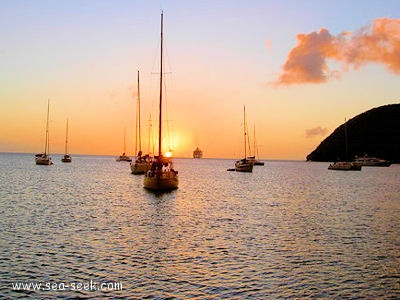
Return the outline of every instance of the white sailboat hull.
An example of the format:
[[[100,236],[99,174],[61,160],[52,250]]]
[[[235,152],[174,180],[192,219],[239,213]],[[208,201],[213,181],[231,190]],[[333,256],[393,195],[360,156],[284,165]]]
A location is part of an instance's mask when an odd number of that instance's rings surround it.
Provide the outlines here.
[[[143,183],[144,184],[144,188],[155,191],[164,191],[173,190],[178,188],[178,177],[177,173],[173,171],[169,171],[154,173],[150,171],[145,175]]]

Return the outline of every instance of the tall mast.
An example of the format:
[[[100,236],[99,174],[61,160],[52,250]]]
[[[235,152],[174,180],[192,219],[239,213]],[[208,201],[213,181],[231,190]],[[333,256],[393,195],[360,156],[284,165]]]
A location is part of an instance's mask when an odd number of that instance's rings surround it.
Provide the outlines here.
[[[245,109],[245,105],[244,108],[244,143],[245,157],[244,156],[245,160],[247,156],[246,149],[246,134],[247,136],[246,129],[246,118]]]
[[[163,12],[161,12],[161,35],[160,58],[160,88],[159,107],[159,141],[158,148],[159,146],[158,153],[159,157],[160,157],[162,153],[162,148],[161,150],[162,144],[162,91],[163,71]]]
[[[152,124],[151,113],[149,116],[149,123],[148,140],[148,151],[149,155],[151,152],[154,156],[154,142],[153,137]]]
[[[125,155],[126,151],[126,127],[124,127],[124,151],[123,155]]]
[[[253,154],[255,158],[256,156],[256,141],[255,128],[255,124],[254,127],[253,135],[255,135],[253,137],[254,141]]]
[[[249,151],[249,156],[252,156],[251,149],[250,136],[251,135],[247,134],[247,140]],[[246,126],[247,131],[248,129],[248,127]]]
[[[48,98],[48,102],[47,117],[46,126],[45,143],[45,155],[49,153],[49,104],[50,100]]]
[[[347,121],[345,117],[345,122],[344,126],[345,132],[345,156],[346,156],[345,158],[347,162],[348,160],[348,144],[347,129]]]
[[[67,118],[66,127],[66,134],[65,149],[65,154],[68,154],[67,150],[68,140],[68,120]]]
[[[137,80],[137,89],[138,94],[137,109],[137,125],[138,131],[139,147],[139,151],[141,151],[141,127],[140,110],[140,97],[139,74],[139,69],[137,72],[138,77]]]

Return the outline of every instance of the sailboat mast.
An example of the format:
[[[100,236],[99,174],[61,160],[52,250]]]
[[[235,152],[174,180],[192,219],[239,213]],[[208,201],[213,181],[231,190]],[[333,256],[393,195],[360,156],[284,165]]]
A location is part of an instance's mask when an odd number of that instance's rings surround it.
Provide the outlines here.
[[[139,151],[141,151],[141,127],[140,110],[140,88],[139,69],[137,72],[138,77],[137,78],[137,91],[138,95],[137,108],[137,127],[138,133],[137,131],[138,137],[139,147]],[[137,150],[136,148],[135,150]]]
[[[254,134],[253,139],[254,140],[253,153],[254,157],[256,157],[256,141],[255,128],[255,124],[253,130],[253,136]]]
[[[152,127],[151,113],[149,116],[149,123],[148,140],[148,153],[152,153],[154,156],[154,145]]]
[[[247,140],[249,152],[249,156],[252,156],[251,150],[250,135],[251,134],[247,134]],[[247,131],[248,129],[248,127],[246,126]]]
[[[348,144],[347,129],[347,121],[345,117],[344,130],[345,128],[345,151],[346,161],[348,161]]]
[[[125,155],[126,151],[126,127],[124,127],[124,151],[123,155]]]
[[[134,154],[137,155],[138,151],[138,134],[139,136],[138,129],[138,103],[136,103],[135,120],[135,143]]]
[[[65,154],[68,154],[67,150],[68,140],[68,120],[67,118],[66,127],[66,134],[65,149]]]
[[[244,107],[244,142],[245,158],[244,156],[245,160],[247,156],[246,149],[246,134],[247,136],[246,129],[246,120],[245,105]]]
[[[46,126],[45,143],[45,155],[49,153],[49,104],[50,100],[48,98],[48,102],[47,117]]]
[[[159,106],[159,141],[158,148],[159,146],[158,152],[159,158],[161,155],[162,151],[161,146],[162,148],[162,93],[163,73],[163,12],[161,12],[161,34],[160,39],[161,37],[160,56],[160,87]]]

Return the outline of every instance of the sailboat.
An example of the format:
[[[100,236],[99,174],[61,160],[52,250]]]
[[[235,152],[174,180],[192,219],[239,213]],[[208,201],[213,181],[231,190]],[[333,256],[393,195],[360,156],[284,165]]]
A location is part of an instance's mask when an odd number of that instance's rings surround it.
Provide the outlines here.
[[[258,166],[264,166],[264,162],[263,162],[258,159],[257,160],[255,154],[256,152],[256,148],[257,150],[257,157],[258,155],[258,149],[256,147],[256,140],[255,129],[255,125],[254,127],[254,156],[249,156],[248,159],[252,161],[253,161],[253,165]]]
[[[130,162],[131,173],[136,175],[139,174],[144,174],[148,171],[150,170],[153,159],[149,154],[145,155],[142,155],[141,142],[141,132],[140,105],[140,99],[139,76],[139,71],[137,71],[138,79],[138,98],[137,102],[136,121],[136,138],[135,153],[138,149],[138,151],[135,162]]]
[[[246,138],[247,133],[246,128],[246,120],[245,105],[244,108],[244,158],[240,160],[236,161],[235,166],[235,171],[242,172],[252,172],[254,163],[253,161],[247,158],[246,145]]]
[[[344,161],[338,161],[333,163],[329,165],[328,169],[330,170],[349,171],[361,171],[362,166],[361,165],[347,160],[348,154],[348,146],[347,127],[347,122],[345,118],[344,128],[345,136],[345,145],[346,149],[345,150],[346,156],[346,160]]]
[[[154,191],[167,191],[175,189],[178,187],[178,171],[174,170],[172,157],[164,157],[162,153],[162,103],[163,73],[163,12],[161,12],[161,37],[160,70],[159,112],[158,144],[158,156],[155,157],[150,169],[145,175],[143,183],[144,188]]]
[[[69,163],[72,162],[72,158],[71,157],[68,153],[68,146],[67,148],[68,144],[68,120],[67,118],[66,125],[66,131],[65,148],[65,153],[61,160],[61,161],[65,163]]]
[[[123,154],[116,158],[117,163],[118,162],[123,161],[130,162],[133,160],[130,157],[125,154],[126,152],[126,128],[124,128],[124,149]]]
[[[46,129],[45,134],[45,143],[44,152],[40,154],[36,154],[35,157],[35,161],[37,165],[52,165],[53,163],[50,156],[49,155],[49,106],[50,100],[48,100],[47,113]]]

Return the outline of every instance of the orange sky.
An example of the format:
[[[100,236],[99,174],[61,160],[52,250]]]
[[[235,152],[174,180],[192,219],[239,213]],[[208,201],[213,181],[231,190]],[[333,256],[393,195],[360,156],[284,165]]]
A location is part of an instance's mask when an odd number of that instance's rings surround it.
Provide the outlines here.
[[[259,157],[267,159],[303,159],[346,118],[351,118],[373,107],[399,102],[400,6],[393,1],[383,7],[379,1],[368,2],[369,9],[361,13],[345,1],[336,1],[337,7],[325,6],[316,1],[311,11],[299,1],[290,5],[279,2],[263,3],[221,2],[211,11],[207,5],[166,1],[164,6],[166,61],[167,110],[164,127],[170,127],[173,136],[172,145],[176,156],[190,157],[197,146],[204,150],[204,157],[237,158],[243,155],[243,104],[246,108],[250,139],[253,146],[253,129],[255,125]],[[63,154],[66,119],[69,118],[69,149],[72,154],[120,155],[123,151],[124,131],[126,127],[127,154],[134,155],[137,70],[141,72],[142,129],[143,151],[147,152],[148,120],[152,114],[154,134],[157,138],[158,74],[159,44],[159,6],[146,2],[117,1],[119,5],[113,6],[101,1],[76,10],[77,1],[51,3],[46,8],[33,2],[29,4],[9,3],[0,12],[0,34],[8,41],[0,46],[0,152],[38,152],[43,149],[47,99],[50,99],[50,152]],[[344,13],[340,8],[340,2],[348,8]]]

